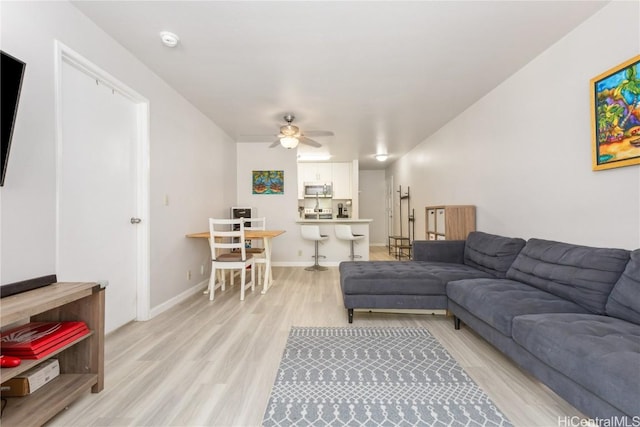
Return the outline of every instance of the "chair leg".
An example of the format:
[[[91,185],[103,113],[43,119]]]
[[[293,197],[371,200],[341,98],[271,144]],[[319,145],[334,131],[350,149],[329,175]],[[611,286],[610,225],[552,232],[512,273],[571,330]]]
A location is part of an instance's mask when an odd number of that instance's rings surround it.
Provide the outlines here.
[[[351,261],[355,261],[356,258],[361,258],[363,257],[359,255],[355,255],[354,246],[355,241],[351,239],[350,244],[350,257]]]
[[[258,282],[262,282],[262,266],[261,268],[260,264],[254,263],[255,266],[258,271]]]
[[[319,253],[319,241],[315,240],[315,253],[314,257],[315,261],[313,265],[304,269],[307,271],[322,271],[327,270],[327,267],[320,266],[318,262],[320,256]]]
[[[255,292],[255,277],[256,279],[255,271],[257,267],[257,265],[254,260],[254,262],[251,268],[251,288],[252,292]]]
[[[245,296],[245,287],[246,273],[246,269],[244,266],[241,270],[241,282],[240,286],[241,292],[240,301],[244,300]]]
[[[215,283],[216,275],[216,269],[214,264],[212,264],[212,270],[211,275],[209,281],[208,290],[209,296],[209,300],[212,301],[214,300]]]

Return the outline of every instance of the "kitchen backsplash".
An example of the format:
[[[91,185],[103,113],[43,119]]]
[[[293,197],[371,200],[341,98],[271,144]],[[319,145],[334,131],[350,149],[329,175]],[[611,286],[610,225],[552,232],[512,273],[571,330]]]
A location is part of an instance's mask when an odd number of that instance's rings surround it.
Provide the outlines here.
[[[315,211],[316,207],[320,212],[324,213],[324,219],[328,219],[328,214],[331,214],[332,218],[337,218],[339,214],[339,204],[342,204],[342,211],[343,217],[351,218],[351,199],[319,199],[311,198],[309,199],[299,200],[298,207],[298,211],[303,219],[306,212],[307,216]]]

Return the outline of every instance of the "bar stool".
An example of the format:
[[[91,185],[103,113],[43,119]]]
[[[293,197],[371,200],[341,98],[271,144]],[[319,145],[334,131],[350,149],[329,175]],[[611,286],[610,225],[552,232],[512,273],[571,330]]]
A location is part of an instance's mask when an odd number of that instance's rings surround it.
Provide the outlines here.
[[[309,267],[305,268],[305,270],[310,271],[322,271],[327,270],[327,267],[320,266],[318,262],[319,257],[327,258],[318,254],[319,242],[327,239],[329,237],[326,235],[320,235],[320,227],[316,225],[301,225],[301,234],[304,239],[309,240],[313,240],[315,244],[315,253],[314,257],[315,261],[314,265]]]
[[[350,256],[349,256],[352,261],[356,258],[362,258],[362,256],[354,254],[354,242],[357,240],[362,240],[366,236],[358,234],[353,234],[352,230],[350,225],[340,224],[335,224],[335,233],[337,238],[343,240],[350,240]]]

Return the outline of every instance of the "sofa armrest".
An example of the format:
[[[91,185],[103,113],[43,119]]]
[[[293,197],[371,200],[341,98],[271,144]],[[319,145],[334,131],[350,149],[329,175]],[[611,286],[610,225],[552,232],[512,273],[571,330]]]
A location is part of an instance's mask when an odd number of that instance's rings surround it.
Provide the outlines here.
[[[413,261],[445,262],[463,264],[464,260],[465,240],[421,240],[413,242]]]

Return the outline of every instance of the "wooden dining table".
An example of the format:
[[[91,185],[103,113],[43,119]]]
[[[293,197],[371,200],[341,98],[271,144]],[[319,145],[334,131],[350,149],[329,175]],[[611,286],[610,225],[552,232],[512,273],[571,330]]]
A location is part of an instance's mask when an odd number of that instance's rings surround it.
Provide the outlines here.
[[[265,255],[266,262],[265,265],[265,273],[263,281],[263,287],[262,294],[266,293],[272,282],[271,259],[271,250],[272,246],[271,243],[272,239],[286,232],[283,230],[245,230],[245,239],[262,239],[264,243]],[[210,239],[210,231],[205,232],[203,232],[188,234],[185,236],[188,238],[203,238]]]

